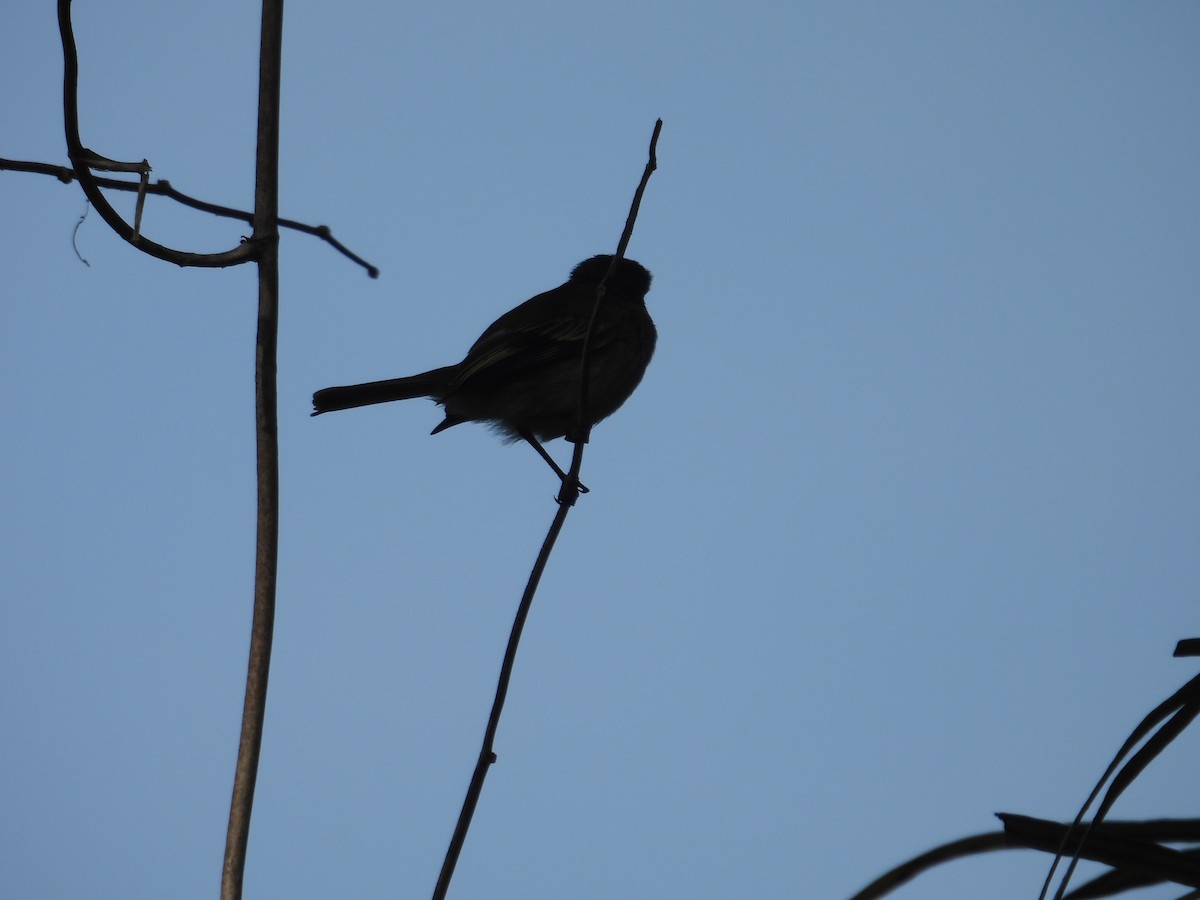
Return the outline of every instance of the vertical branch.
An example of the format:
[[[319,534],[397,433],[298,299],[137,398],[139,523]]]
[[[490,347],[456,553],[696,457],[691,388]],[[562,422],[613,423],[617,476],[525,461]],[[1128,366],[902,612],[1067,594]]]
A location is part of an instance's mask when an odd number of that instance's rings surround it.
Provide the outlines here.
[[[262,739],[275,610],[279,524],[277,396],[278,272],[278,150],[283,0],[264,0],[261,31],[256,185],[253,237],[260,244],[258,324],[255,371],[257,475],[257,531],[253,614],[244,709],[231,803],[221,887],[222,900],[241,899],[249,828]]]

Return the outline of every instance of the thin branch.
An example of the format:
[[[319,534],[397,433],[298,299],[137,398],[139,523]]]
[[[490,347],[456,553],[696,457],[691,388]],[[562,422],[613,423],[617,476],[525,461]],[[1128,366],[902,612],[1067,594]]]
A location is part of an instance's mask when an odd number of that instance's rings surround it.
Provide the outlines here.
[[[490,766],[497,760],[494,745],[500,718],[506,698],[520,638],[538,586],[551,552],[563,527],[571,504],[560,503],[529,577],[516,614],[504,656],[492,709],[488,721],[483,742],[456,827],[450,841],[433,895],[436,900],[445,898]]]
[[[944,863],[958,859],[993,851],[1012,849],[1002,831],[974,835],[938,846],[903,863],[884,874],[852,896],[849,900],[877,900],[926,871]]]
[[[260,44],[255,206],[252,240],[259,248],[259,298],[255,374],[257,473],[257,529],[253,612],[243,716],[231,802],[221,885],[221,900],[241,900],[247,845],[263,732],[275,613],[279,532],[279,480],[277,398],[277,346],[279,309],[278,228],[279,121],[283,0],[264,0]]]
[[[588,348],[596,313],[603,291],[603,281],[597,290],[597,301],[581,353],[583,387],[581,393],[579,413],[580,433],[576,436],[572,464],[567,478],[563,479],[558,498],[558,508],[531,572],[517,611],[506,648],[495,695],[477,762],[433,893],[434,900],[443,900],[446,896],[490,767],[497,759],[494,744],[522,632],[545,567],[570,510],[580,495],[580,475],[583,451],[590,430],[586,425],[586,381],[589,358]],[[656,166],[655,148],[662,125],[661,118],[656,124],[650,148],[650,159],[637,190],[619,246],[618,254],[624,252],[633,229],[641,198],[650,174]]]
[[[166,197],[186,206],[221,217],[232,218],[251,224],[253,220],[253,213],[204,201],[179,191],[165,178],[145,184],[145,194]],[[366,270],[371,278],[379,277],[379,269],[351,251],[333,236],[331,228],[325,225],[314,226],[281,217],[279,226],[304,233],[319,238],[340,253]],[[49,175],[68,185],[77,179],[73,168],[44,163],[0,158],[0,171],[6,170]],[[141,188],[141,182],[130,182],[112,178],[94,177],[95,184],[103,188],[135,192]]]
[[[80,136],[78,113],[78,57],[71,21],[71,0],[58,0],[58,18],[64,54],[64,84],[63,91],[65,135],[68,153],[80,185],[96,210],[118,236],[149,255],[183,266],[210,267],[223,267],[240,264],[257,259],[262,251],[258,243],[253,238],[228,251],[211,254],[190,253],[163,246],[142,236],[121,217],[102,194],[91,167],[112,168],[113,162],[83,146]],[[117,164],[122,167],[139,164]]]
[[[656,120],[648,152],[648,160],[641,179],[635,193],[623,232],[619,242],[616,257],[622,257],[627,249],[636,221],[643,195],[651,175],[657,168],[656,148],[663,126],[662,118]],[[615,265],[615,261],[610,266],[610,274]]]
[[[656,149],[663,123],[661,118],[656,120],[648,151],[648,159],[638,186],[615,254],[604,277],[597,287],[596,297],[581,351],[580,397],[577,414],[577,424],[570,476],[562,482],[564,490],[571,484],[577,485],[582,463],[582,447],[590,439],[590,427],[587,416],[590,366],[591,340],[595,323],[606,289],[607,281],[626,252],[649,178],[657,167]],[[560,493],[560,501],[568,502],[564,493]]]

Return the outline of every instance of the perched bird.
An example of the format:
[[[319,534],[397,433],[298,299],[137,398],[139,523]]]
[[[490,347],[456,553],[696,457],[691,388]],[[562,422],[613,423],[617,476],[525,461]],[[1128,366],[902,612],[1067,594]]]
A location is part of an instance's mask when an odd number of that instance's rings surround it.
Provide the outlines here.
[[[445,408],[445,417],[432,434],[469,420],[486,423],[510,440],[523,439],[532,444],[562,478],[562,472],[538,442],[565,436],[574,441],[578,429],[581,359],[584,340],[596,303],[597,287],[607,272],[614,257],[600,254],[576,265],[566,283],[521,303],[489,326],[459,363],[407,377],[321,390],[313,394],[314,415],[377,403],[428,396]],[[657,332],[643,302],[651,283],[651,273],[633,260],[619,259],[607,282],[592,329],[589,353],[586,422],[590,427],[613,413],[628,399],[643,377],[656,345]]]

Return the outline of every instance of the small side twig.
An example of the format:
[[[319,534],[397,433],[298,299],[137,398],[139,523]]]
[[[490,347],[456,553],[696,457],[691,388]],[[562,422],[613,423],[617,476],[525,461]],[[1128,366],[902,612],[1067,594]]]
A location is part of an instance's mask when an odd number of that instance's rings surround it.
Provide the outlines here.
[[[501,668],[494,700],[480,751],[454,832],[450,841],[433,894],[434,900],[443,900],[446,896],[489,769],[498,760],[494,748],[495,738],[506,697],[522,632],[545,567],[570,510],[580,495],[580,477],[583,449],[591,430],[586,427],[587,374],[589,361],[589,343],[597,309],[603,295],[603,281],[597,290],[597,306],[594,310],[581,353],[581,394],[577,420],[581,429],[576,436],[572,464],[558,495],[558,508],[532,569],[516,613]],[[656,167],[656,145],[663,124],[660,118],[655,125],[649,153],[649,160],[634,197],[618,250],[618,259],[627,247],[647,181]]]
[[[77,240],[79,230],[86,219],[91,206],[85,200],[85,208],[72,230],[71,243],[77,257],[85,266],[90,267],[90,264],[87,259],[83,257],[79,250]]]
[[[147,195],[162,196],[194,209],[221,217],[236,219],[252,225],[254,213],[205,201],[177,190],[166,178],[145,183],[144,190],[141,181],[131,182],[113,178],[93,176],[95,183],[101,188],[132,192],[143,191]],[[278,226],[319,238],[338,252],[364,269],[371,278],[379,277],[379,269],[356,254],[334,237],[331,228],[326,225],[312,225],[281,217]],[[64,184],[70,184],[77,179],[75,170],[70,167],[38,162],[0,158],[0,171],[6,170],[48,175],[56,178]]]

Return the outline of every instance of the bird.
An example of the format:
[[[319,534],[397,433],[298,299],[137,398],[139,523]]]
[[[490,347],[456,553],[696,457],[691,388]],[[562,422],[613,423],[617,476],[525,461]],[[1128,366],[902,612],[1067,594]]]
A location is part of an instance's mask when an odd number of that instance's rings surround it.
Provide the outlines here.
[[[461,362],[405,377],[323,389],[313,394],[313,416],[372,404],[423,397],[432,399],[445,409],[444,419],[430,432],[434,435],[463,422],[480,422],[489,426],[508,442],[523,440],[531,444],[563,480],[566,476],[540,443],[562,437],[572,442],[579,440],[580,373],[584,340],[591,323],[585,426],[589,429],[621,407],[641,382],[657,345],[657,331],[644,303],[652,281],[651,273],[634,260],[600,254],[578,263],[562,285],[533,297],[498,318],[477,339]],[[597,307],[597,291],[602,279],[606,287]]]

